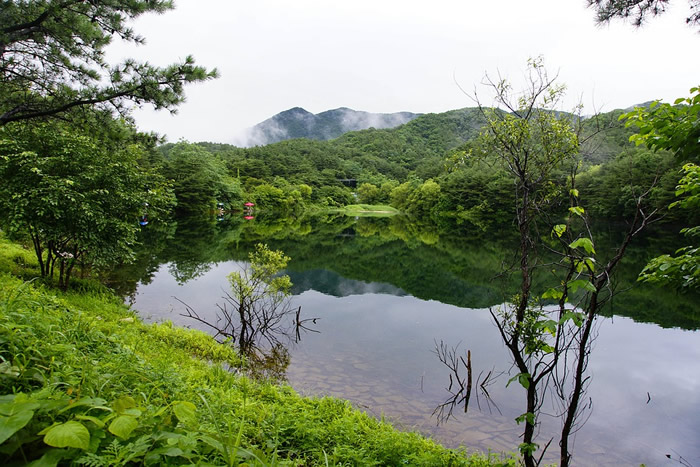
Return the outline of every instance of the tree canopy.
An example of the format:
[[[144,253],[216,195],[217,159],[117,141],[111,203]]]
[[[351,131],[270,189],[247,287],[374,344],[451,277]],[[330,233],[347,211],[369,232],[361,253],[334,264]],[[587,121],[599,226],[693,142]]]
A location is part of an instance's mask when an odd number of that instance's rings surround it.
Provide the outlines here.
[[[8,125],[0,129],[0,179],[4,181],[0,186],[0,219],[9,233],[21,237],[26,235],[31,239],[43,276],[52,276],[56,261],[60,269],[59,285],[67,288],[72,268],[79,263],[93,265],[110,265],[130,257],[138,229],[138,217],[147,214],[154,217],[166,213],[173,201],[171,191],[161,176],[138,165],[141,147],[124,141],[120,149],[109,150],[100,141],[87,136],[64,123],[55,122],[51,124]]]
[[[700,87],[692,87],[690,91],[690,96],[677,99],[674,104],[654,102],[647,108],[638,108],[620,117],[626,119],[626,125],[638,127],[640,133],[630,138],[639,145],[644,145],[655,151],[662,150],[671,151],[680,161],[690,161],[683,166],[684,175],[678,183],[675,194],[680,198],[670,206],[679,207],[691,212],[691,219],[697,220],[700,204],[700,167],[696,163],[700,158]],[[700,287],[700,247],[688,246],[677,250],[675,256],[665,255],[652,259],[640,275],[640,280],[663,285],[669,285],[685,289]],[[692,238],[700,235],[700,226],[685,227],[681,232],[685,235]]]
[[[134,43],[143,43],[144,39],[127,26],[128,21],[148,12],[161,13],[173,7],[172,1],[156,0],[102,0],[98,2],[85,0],[33,0],[29,1],[5,0],[0,3],[0,127],[10,122],[58,115],[76,107],[97,106],[124,114],[128,103],[151,104],[157,109],[166,109],[172,112],[184,100],[183,87],[185,83],[203,81],[216,77],[217,72],[196,65],[191,55],[181,62],[162,68],[130,59],[116,65],[109,65],[105,60],[105,49],[114,37]]]
[[[655,17],[666,12],[670,0],[588,0],[588,5],[596,10],[598,23],[606,23],[615,18],[629,19],[636,26],[641,26],[650,16]],[[690,12],[686,19],[688,25],[700,27],[700,0],[688,0]]]

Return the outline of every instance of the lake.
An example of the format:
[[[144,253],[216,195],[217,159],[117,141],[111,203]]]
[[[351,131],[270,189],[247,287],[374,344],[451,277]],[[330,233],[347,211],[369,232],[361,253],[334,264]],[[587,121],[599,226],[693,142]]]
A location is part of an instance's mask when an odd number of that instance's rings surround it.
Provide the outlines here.
[[[144,245],[135,263],[116,271],[112,284],[146,320],[170,320],[183,326],[208,328],[185,316],[182,301],[213,322],[228,286],[226,275],[246,267],[247,253],[260,241],[291,256],[287,271],[293,283],[292,307],[300,307],[306,330],[278,338],[272,373],[282,375],[299,393],[315,396],[330,395],[348,399],[358,408],[391,421],[396,427],[420,431],[451,447],[463,446],[484,451],[516,451],[522,429],[513,420],[525,410],[524,391],[517,383],[506,386],[515,371],[489,311],[517,289],[517,277],[499,274],[514,261],[514,238],[503,232],[473,232],[466,227],[422,225],[401,215],[393,218],[355,218],[328,216],[309,219],[256,219],[249,222],[235,216],[219,222],[210,218],[184,220],[170,226],[151,226],[143,232]],[[597,335],[588,368],[591,381],[585,399],[587,420],[572,438],[575,465],[658,465],[673,464],[700,465],[700,311],[696,295],[685,295],[636,284],[636,274],[650,257],[675,249],[675,238],[659,230],[638,241],[628,253],[615,282],[619,294],[596,324]],[[456,406],[447,421],[435,409],[449,399],[450,370],[439,360],[436,350],[441,344],[465,357],[470,350],[474,386],[466,414],[463,405]],[[556,433],[561,428],[556,406],[543,406],[537,440],[543,445],[553,437],[550,455],[558,454]],[[601,256],[613,246],[621,230],[619,226],[605,226],[595,244]],[[550,276],[535,281],[535,290],[546,290]]]

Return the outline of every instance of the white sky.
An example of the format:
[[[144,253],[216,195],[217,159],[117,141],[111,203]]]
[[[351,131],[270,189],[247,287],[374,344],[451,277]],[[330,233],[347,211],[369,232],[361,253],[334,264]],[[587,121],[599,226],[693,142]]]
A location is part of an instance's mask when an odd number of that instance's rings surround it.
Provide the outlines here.
[[[671,100],[688,94],[689,89],[700,84],[700,33],[684,24],[689,5],[686,0],[674,0],[668,12],[639,30],[621,22],[601,27],[594,25],[594,11],[585,8],[585,0],[350,0],[176,0],[176,9],[161,15],[147,15],[138,19],[132,27],[147,40],[144,46],[113,44],[107,57],[111,62],[131,57],[164,66],[192,54],[200,65],[220,70],[220,79],[186,87],[187,101],[175,116],[145,108],[134,112],[139,129],[167,135],[169,140],[232,142],[243,130],[295,105],[315,113],[343,106],[371,112],[440,112],[474,105],[455,83],[470,91],[479,86],[485,72],[510,77],[518,89],[528,57],[543,56],[550,72],[559,71],[560,81],[568,86],[569,109],[581,98],[589,114],[594,108],[608,111],[655,99]]]

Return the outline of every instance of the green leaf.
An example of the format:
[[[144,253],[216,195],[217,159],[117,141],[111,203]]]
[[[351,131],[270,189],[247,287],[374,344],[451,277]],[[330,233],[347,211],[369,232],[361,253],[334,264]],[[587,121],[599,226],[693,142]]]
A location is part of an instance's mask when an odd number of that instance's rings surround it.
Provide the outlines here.
[[[108,431],[119,437],[123,439],[127,439],[131,433],[138,427],[138,422],[135,417],[128,415],[121,415],[113,420],[109,426]]]
[[[176,401],[173,405],[173,411],[177,417],[180,422],[186,425],[193,425],[197,423],[196,406],[190,402],[184,401]]]
[[[584,209],[582,207],[578,206],[572,206],[574,207],[570,207],[569,210],[571,213],[579,216],[582,217],[584,213]]]
[[[75,418],[79,420],[91,421],[92,422],[99,428],[103,428],[105,424],[103,421],[96,417],[92,416],[81,415],[77,415]]]
[[[521,443],[518,448],[521,453],[523,454],[527,453],[531,455],[538,449],[539,445],[535,443]]]
[[[569,282],[568,285],[569,289],[574,293],[580,288],[582,288],[587,291],[592,292],[596,292],[595,286],[589,281],[585,279],[580,279]]]
[[[520,384],[526,389],[529,387],[530,383],[529,379],[530,375],[527,373],[519,373],[517,374],[508,380],[506,387],[507,387],[514,381],[517,379]]]
[[[546,291],[542,294],[542,299],[553,299],[558,300],[562,298],[563,296],[563,292],[554,288],[551,288]]]
[[[568,227],[564,224],[559,224],[554,226],[552,230],[553,234],[556,234],[558,238],[561,238],[562,236],[565,232],[567,228]]]
[[[579,247],[583,247],[585,251],[589,254],[595,254],[593,243],[589,238],[585,237],[581,237],[572,242],[569,246],[570,248],[574,249]]]
[[[201,440],[210,446],[215,449],[220,453],[226,455],[227,451],[222,443],[215,439],[207,435],[201,435],[200,438]]]
[[[87,428],[79,422],[71,420],[67,422],[53,426],[44,436],[44,442],[49,446],[61,448],[70,447],[87,450],[90,442],[90,434]]]
[[[15,395],[11,394],[0,396],[0,416],[11,416],[20,412],[31,410],[35,410],[40,407],[39,402],[31,401],[27,395],[22,393],[19,393]]]
[[[571,319],[577,327],[580,327],[583,321],[583,314],[579,312],[570,311],[566,311],[563,315],[560,321],[561,325],[562,324],[568,320]]]
[[[77,407],[86,406],[93,408],[97,408],[110,411],[113,410],[108,407],[106,407],[107,401],[100,398],[96,398],[86,397],[78,400],[72,403],[58,412],[60,414]]]
[[[159,456],[178,457],[184,454],[183,450],[177,447],[162,447],[152,451],[152,455]]]
[[[549,319],[549,320],[540,321],[538,324],[538,327],[543,330],[544,330],[553,336],[555,335],[557,327],[557,322],[553,320]]]
[[[579,196],[579,191],[576,189],[572,189],[569,191],[572,196],[578,198]]]
[[[28,464],[27,463],[27,467],[56,467],[61,460],[66,456],[67,458],[67,452],[63,449],[50,449],[40,458]]]
[[[13,365],[8,360],[4,362],[0,363],[0,374],[13,378],[17,378],[20,374],[19,367]]]
[[[526,389],[528,389],[530,384],[530,375],[526,373],[522,373],[518,375],[518,380],[522,387]]]
[[[595,259],[589,257],[584,260],[585,264],[590,270],[591,272],[594,271],[595,271]]]
[[[25,407],[25,409],[16,412],[9,416],[0,416],[0,444],[1,444],[25,426],[32,418],[34,414],[34,411]]]
[[[535,417],[533,413],[527,412],[515,418],[516,423],[519,424],[523,422],[527,422],[531,425],[535,425]]]
[[[130,396],[124,396],[119,399],[113,402],[112,406],[116,412],[121,414],[128,409],[136,407],[136,401]]]

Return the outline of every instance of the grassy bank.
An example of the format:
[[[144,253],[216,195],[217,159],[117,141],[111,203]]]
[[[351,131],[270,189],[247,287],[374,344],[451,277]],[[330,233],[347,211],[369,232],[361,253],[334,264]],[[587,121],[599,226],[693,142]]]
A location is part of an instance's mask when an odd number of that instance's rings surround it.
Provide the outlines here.
[[[332,398],[302,398],[289,387],[254,381],[235,372],[244,363],[230,347],[219,344],[204,333],[163,324],[145,324],[111,294],[96,286],[63,293],[15,276],[31,274],[31,254],[0,240],[0,332],[0,459],[4,465],[22,465],[39,460],[41,465],[73,464],[88,465],[161,464],[272,465],[490,465],[498,460],[447,449],[415,433],[396,432],[391,426],[352,408],[348,402]]]

